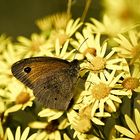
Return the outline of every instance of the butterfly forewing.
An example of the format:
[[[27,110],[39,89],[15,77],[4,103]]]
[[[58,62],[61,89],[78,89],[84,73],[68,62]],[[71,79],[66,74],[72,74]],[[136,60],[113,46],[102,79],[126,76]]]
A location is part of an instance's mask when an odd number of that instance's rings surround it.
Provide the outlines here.
[[[61,59],[49,57],[32,57],[34,58],[30,58],[24,59],[13,64],[12,68],[12,72],[15,77],[27,86],[32,89],[35,95],[40,102],[45,106],[50,108],[62,110],[66,110],[72,97],[73,97],[73,93],[72,93],[74,85],[77,79],[79,68],[79,64],[77,60],[70,62]]]
[[[15,63],[16,64],[13,64],[12,68],[12,72],[15,77],[27,86],[32,89],[34,88],[34,82],[41,77],[44,73],[48,75],[51,73],[53,73],[58,69],[62,69],[66,67],[69,68],[69,62],[67,62],[67,61],[56,58],[46,57],[32,57],[34,58],[30,58],[24,59]],[[26,68],[30,68],[31,70],[28,74],[25,70]]]

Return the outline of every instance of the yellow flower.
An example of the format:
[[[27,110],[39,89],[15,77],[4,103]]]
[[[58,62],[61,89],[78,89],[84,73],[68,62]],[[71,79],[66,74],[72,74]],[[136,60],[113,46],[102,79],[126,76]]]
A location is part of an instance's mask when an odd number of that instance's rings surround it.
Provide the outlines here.
[[[75,130],[73,135],[73,139],[74,138],[78,137],[79,140],[83,140],[87,139],[91,140],[95,138],[98,138],[92,134],[84,134],[87,132],[91,129],[92,125],[90,119],[86,116],[82,115],[82,116],[77,113],[76,111],[72,110],[70,110],[67,114],[68,119],[70,123],[71,129],[74,129]]]
[[[4,75],[10,78],[12,77],[10,77],[11,75],[11,65],[18,60],[19,60],[19,56],[17,56],[17,54],[16,50],[13,45],[14,44],[9,43],[5,48],[2,53],[1,55],[0,64],[1,68],[0,69],[0,75]]]
[[[86,56],[87,62],[86,60],[82,63],[81,64],[81,69],[85,69],[83,70],[88,71],[90,70],[96,72],[94,73],[98,73],[102,72],[102,73],[106,70],[112,70],[116,69],[118,70],[122,70],[122,64],[121,66],[122,58],[117,58],[119,57],[115,56],[115,51],[111,49],[111,51],[108,51],[107,42],[104,42],[102,46],[100,43],[100,39],[101,35],[99,34],[95,34],[95,36],[87,30],[85,29],[83,29],[83,35],[79,34],[81,33],[76,33],[76,37],[78,41],[73,41],[74,47],[78,46],[77,47],[78,51],[82,53],[82,54]],[[78,47],[83,42],[85,38],[88,38],[84,44],[79,48]]]
[[[140,63],[139,62],[140,58],[140,47],[139,38],[136,32],[132,30],[133,31],[129,31],[128,36],[129,34],[129,38],[128,38],[121,34],[118,34],[118,37],[114,39],[119,45],[118,46],[113,48],[113,51],[114,49],[117,53],[118,51],[118,55],[125,58],[129,58],[130,60],[130,64],[132,64],[136,62]]]
[[[10,113],[16,112],[17,111],[21,109],[22,107],[23,109],[23,105],[21,104],[16,104],[11,106],[12,102],[13,104],[13,99],[12,101],[9,97],[11,94],[6,89],[2,90],[1,88],[0,93],[0,107],[1,105],[0,109],[1,107],[0,112],[0,117],[2,118],[2,122],[5,122],[7,118],[7,117],[9,114]]]
[[[125,115],[125,121],[128,127],[129,128],[122,127],[124,126],[115,125],[116,130],[120,132],[122,135],[120,135],[120,138],[116,138],[112,140],[122,140],[126,139],[133,140],[139,140],[140,138],[140,114],[138,110],[139,109],[135,109],[134,111],[135,117],[134,115],[135,119],[135,122],[133,122],[133,120],[127,115]]]
[[[7,140],[7,137],[5,133],[4,134],[4,129],[0,118],[0,140]]]
[[[0,118],[2,114],[5,110],[6,108],[6,105],[4,99],[3,100],[0,96]],[[0,92],[1,92],[1,91],[0,90]]]
[[[105,118],[112,116],[109,114],[111,113],[105,112],[102,114],[99,112],[95,113],[93,117],[93,112],[92,112],[94,104],[88,104],[90,105],[85,104],[82,102],[83,98],[82,99],[80,102],[76,102],[74,106],[73,105],[73,109],[78,110],[79,110],[79,114],[78,115],[82,118],[88,118],[86,119],[90,120],[94,123],[98,125],[104,125],[104,122],[100,121],[102,120],[100,119],[104,117]]]
[[[110,37],[116,36],[118,33],[121,33],[125,31],[125,28],[122,27],[118,19],[116,18],[117,19],[113,19],[106,15],[103,16],[103,21],[101,22],[96,19],[92,18],[91,19],[91,23],[86,23],[86,27],[90,30],[91,30],[92,33],[96,33],[105,34],[109,36]]]
[[[68,35],[69,38],[81,27],[83,23],[80,22],[80,18],[79,18],[75,20],[72,20],[74,19],[69,20],[68,24],[67,24],[65,32],[67,36]]]
[[[140,100],[137,100],[137,103],[140,104]]]
[[[48,140],[53,140],[51,139],[56,140],[61,140],[60,130],[61,130],[65,129],[68,125],[67,126],[68,121],[65,119],[60,122],[57,120],[53,120],[49,122],[33,122],[29,124],[30,127],[34,129],[38,129],[38,131],[35,139],[33,140],[45,140],[43,139]]]
[[[40,56],[48,53],[53,50],[54,50],[53,46],[49,43],[44,35],[39,35],[34,33],[31,35],[31,39],[25,38],[27,37],[19,36],[18,38],[18,42],[19,40],[18,44],[15,45],[15,48],[16,46],[18,53],[17,51],[18,56],[19,54],[21,58],[35,56]]]
[[[47,108],[46,109],[42,109],[38,114],[39,117],[47,117],[48,121],[49,122],[53,120],[55,120],[59,118],[63,115],[64,112],[62,111],[55,110]]]
[[[11,65],[19,59],[19,57],[17,55],[16,50],[13,45],[14,44],[9,43],[11,44],[7,44],[7,45],[2,52],[0,62],[0,67],[1,65],[0,72],[0,85],[3,86],[1,85],[5,86],[8,85],[9,82],[10,84],[12,75],[11,70]]]
[[[55,35],[57,36],[57,38],[61,39],[59,40],[62,45],[64,43],[62,42],[66,42],[62,40],[64,39],[64,40],[71,37],[82,24],[83,23],[81,23],[79,18],[74,21],[75,20],[71,19],[71,15],[70,15],[66,13],[56,13],[58,14],[51,15],[39,20],[36,21],[38,22],[36,22],[39,28],[43,31],[50,32],[50,36]]]
[[[51,30],[56,30],[65,29],[68,22],[71,17],[72,16],[66,13],[56,13],[58,14],[51,15],[43,18],[36,21],[37,26],[43,31],[46,32],[51,32]]]
[[[96,55],[96,50],[95,45],[97,45],[96,41],[97,41],[99,40],[95,39],[94,34],[93,34],[86,28],[85,27],[82,31],[82,35],[80,32],[76,32],[75,35],[75,36],[77,40],[74,40],[74,39],[70,42],[74,48],[84,56],[87,56],[88,52],[90,54]],[[77,53],[76,55],[78,55]]]
[[[55,57],[67,60],[80,59],[81,59],[82,56],[81,55],[77,55],[76,51],[75,53],[76,50],[72,48],[70,50],[69,47],[69,40],[67,40],[62,46],[60,43],[58,39],[56,39],[55,44],[55,52],[50,52],[52,53],[48,56]]]
[[[139,64],[135,64],[132,69],[130,73],[130,69],[128,72],[127,70],[127,73],[123,75],[123,80],[120,80],[119,82],[121,85],[123,89],[122,90],[126,92],[130,93],[131,96],[133,92],[134,91],[138,93],[140,92],[140,65]]]
[[[4,51],[9,43],[10,45],[11,43],[11,39],[9,37],[5,37],[7,36],[3,34],[1,35],[0,36],[0,53]],[[0,57],[0,59],[1,59],[1,58]]]
[[[103,2],[105,9],[105,13],[107,13],[107,15],[113,19],[118,19],[120,22],[122,26],[126,26],[131,25],[137,23],[139,23],[140,19],[140,13],[138,9],[140,8],[140,1],[138,0],[132,0],[134,1],[126,0],[119,0],[115,1],[109,0],[104,0]]]
[[[18,82],[13,76],[13,80],[11,77],[11,82],[7,87],[7,89],[6,89],[8,93],[7,94],[6,99],[7,97],[7,102],[10,103],[14,102],[16,104],[12,106],[13,109],[15,105],[15,107],[17,106],[19,107],[18,110],[20,109],[24,110],[27,106],[30,106],[31,107],[33,103],[33,101],[35,98],[31,90],[27,88],[25,88],[25,87],[22,83]],[[5,113],[7,114],[11,112],[11,111],[9,112],[10,107]]]
[[[82,23],[81,23],[79,18],[75,20],[71,19],[69,21],[66,26],[65,30],[52,31],[52,32],[49,39],[51,39],[49,40],[53,42],[57,39],[59,39],[60,43],[60,44],[64,44],[67,40],[67,39],[71,39],[72,35],[81,27]]]
[[[17,128],[15,134],[16,135],[13,135],[11,130],[9,129],[11,128],[7,128],[6,130],[7,140],[34,140],[36,136],[36,133],[35,133],[28,137],[30,129],[28,126],[25,130],[24,130],[22,134],[21,135],[21,130],[20,126],[18,127]]]
[[[99,114],[104,115],[104,110],[109,111],[105,109],[108,105],[111,109],[111,112],[116,112],[117,108],[117,107],[116,103],[120,104],[122,102],[120,97],[123,96],[130,96],[128,92],[123,91],[121,87],[119,87],[117,83],[123,75],[125,73],[121,72],[120,74],[116,75],[116,71],[114,70],[110,73],[106,71],[104,73],[100,73],[98,77],[98,75],[93,73],[94,72],[90,72],[87,78],[85,85],[85,90],[83,91],[82,92],[80,96],[81,96],[81,103],[85,105],[89,105],[92,104],[92,108],[91,115],[94,116],[98,108],[99,110]]]
[[[61,137],[60,132],[58,131],[52,132],[54,133],[49,134],[44,131],[42,132],[38,132],[38,134],[37,134],[35,139],[33,140],[62,140]]]

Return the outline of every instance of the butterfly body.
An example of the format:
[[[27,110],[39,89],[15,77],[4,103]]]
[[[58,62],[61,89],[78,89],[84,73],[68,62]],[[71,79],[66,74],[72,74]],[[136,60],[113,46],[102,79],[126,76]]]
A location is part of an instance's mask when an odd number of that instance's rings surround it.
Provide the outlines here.
[[[12,65],[12,72],[15,77],[27,86],[33,90],[35,96],[39,102],[40,102],[46,107],[54,109],[62,110],[66,110],[68,108],[71,98],[72,100],[74,86],[77,80],[78,74],[80,69],[78,60],[74,60],[71,62],[57,58],[49,57],[31,57],[33,58],[29,58],[21,60]]]

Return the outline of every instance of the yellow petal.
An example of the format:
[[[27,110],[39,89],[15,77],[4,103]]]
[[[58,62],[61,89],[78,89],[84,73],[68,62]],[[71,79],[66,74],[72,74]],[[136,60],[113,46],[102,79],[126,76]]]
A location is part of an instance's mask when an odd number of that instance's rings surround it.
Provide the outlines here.
[[[6,132],[8,137],[8,140],[14,140],[14,137],[10,129],[11,128],[7,128]]]
[[[59,131],[55,131],[55,140],[61,140],[61,136]]]
[[[138,110],[136,108],[135,111],[135,121],[138,129],[140,132],[140,114]]]
[[[26,140],[35,140],[35,139],[37,135],[37,133],[33,134]]]
[[[4,115],[6,116],[10,113],[15,112],[21,109],[22,105],[20,104],[16,105],[15,105],[11,107],[6,110]]]
[[[104,125],[104,123],[100,120],[97,118],[94,117],[91,119],[95,124],[100,125]]]
[[[125,120],[127,124],[130,129],[134,134],[138,133],[138,131],[135,124],[134,123],[127,114],[126,116],[125,114]]]
[[[15,140],[20,140],[21,134],[21,132],[20,127],[17,127],[15,136]]]
[[[64,132],[63,136],[64,140],[71,140]]]
[[[124,127],[116,125],[115,126],[115,127],[117,130],[118,131],[124,135],[131,138],[134,138],[135,136],[132,132]]]
[[[21,135],[21,140],[26,140],[29,133],[30,129],[28,126],[23,132],[22,137]]]
[[[113,100],[108,99],[106,102],[112,109],[115,113],[116,109],[116,108],[113,102],[111,101]]]

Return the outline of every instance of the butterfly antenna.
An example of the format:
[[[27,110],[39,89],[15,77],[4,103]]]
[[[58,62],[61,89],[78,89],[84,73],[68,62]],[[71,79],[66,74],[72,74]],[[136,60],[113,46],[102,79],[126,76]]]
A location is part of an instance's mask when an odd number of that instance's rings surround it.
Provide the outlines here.
[[[78,51],[81,47],[87,40],[89,38],[86,38],[80,45],[77,50]],[[76,54],[75,52],[74,58],[73,61],[76,57]]]

